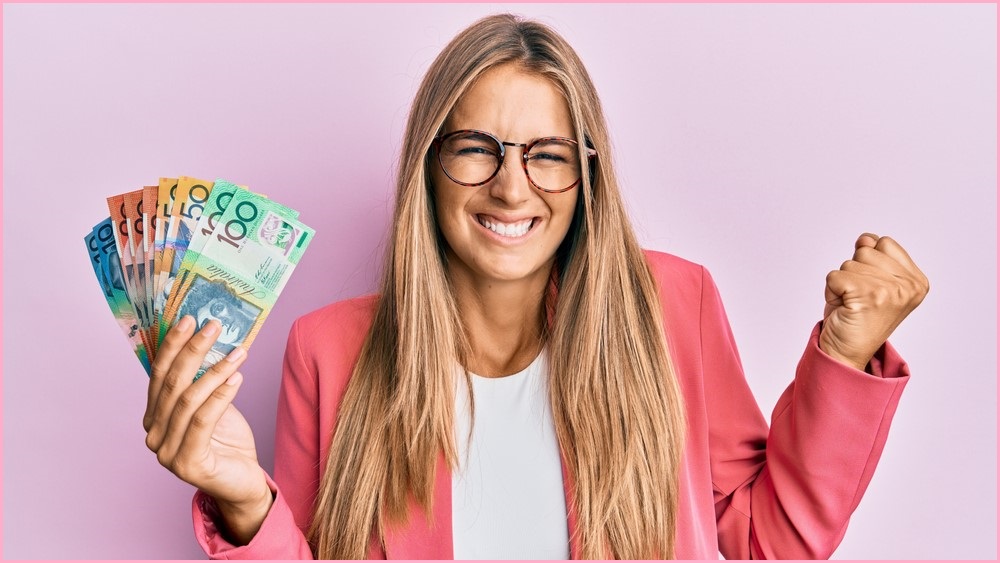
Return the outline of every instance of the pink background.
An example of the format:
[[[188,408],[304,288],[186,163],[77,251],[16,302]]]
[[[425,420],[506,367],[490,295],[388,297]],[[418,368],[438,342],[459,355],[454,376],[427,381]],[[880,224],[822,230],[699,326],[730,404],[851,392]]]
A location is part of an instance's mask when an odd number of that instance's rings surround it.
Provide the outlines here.
[[[683,256],[710,267],[722,291],[752,387],[766,415],[790,379],[807,336],[823,309],[824,275],[850,257],[855,236],[866,230],[891,235],[907,247],[933,283],[929,297],[892,338],[913,369],[880,466],[836,556],[842,558],[996,558],[996,170],[996,6],[914,5],[506,6],[561,30],[586,62],[605,104],[628,204],[643,245]],[[243,5],[4,5],[3,16],[4,255],[3,554],[5,558],[200,558],[188,515],[192,489],[162,469],[144,445],[141,424],[146,380],[101,298],[81,239],[107,212],[103,198],[176,174],[236,180],[300,210],[318,235],[251,351],[239,404],[255,429],[262,463],[272,466],[274,412],[285,336],[293,319],[326,303],[371,291],[391,206],[391,187],[405,117],[419,80],[432,59],[452,36],[479,16],[506,8],[494,5]]]

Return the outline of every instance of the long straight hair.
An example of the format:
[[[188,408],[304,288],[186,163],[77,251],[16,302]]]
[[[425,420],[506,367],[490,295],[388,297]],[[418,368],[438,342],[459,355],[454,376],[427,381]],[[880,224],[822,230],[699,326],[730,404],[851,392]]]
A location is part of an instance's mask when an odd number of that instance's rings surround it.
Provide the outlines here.
[[[460,97],[485,70],[507,63],[549,79],[560,89],[568,104],[581,152],[589,145],[599,152],[581,183],[575,218],[556,256],[552,290],[546,298],[550,362],[549,391],[556,432],[565,468],[574,484],[567,507],[578,516],[573,540],[583,558],[649,559],[674,557],[679,468],[685,432],[682,399],[669,357],[657,289],[626,214],[610,158],[611,150],[604,115],[593,84],[573,48],[551,28],[510,15],[495,15],[480,20],[456,36],[431,65],[419,89],[409,115],[401,157],[394,216],[374,318],[340,408],[309,534],[317,558],[363,559],[374,541],[384,546],[386,526],[406,522],[412,500],[430,517],[437,461],[442,452],[452,470],[458,460],[453,409],[457,368],[470,352],[446,270],[444,242],[439,234],[430,181],[430,145]]]

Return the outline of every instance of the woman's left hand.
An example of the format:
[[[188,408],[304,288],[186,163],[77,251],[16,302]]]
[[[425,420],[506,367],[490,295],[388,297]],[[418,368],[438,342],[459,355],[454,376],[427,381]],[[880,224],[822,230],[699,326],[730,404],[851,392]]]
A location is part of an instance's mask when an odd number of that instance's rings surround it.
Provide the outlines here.
[[[920,304],[929,291],[929,281],[900,245],[891,238],[865,233],[856,240],[853,258],[843,263],[839,270],[831,271],[826,278],[826,302],[823,325],[819,338],[819,346],[827,355],[863,371],[873,356],[904,318]]]

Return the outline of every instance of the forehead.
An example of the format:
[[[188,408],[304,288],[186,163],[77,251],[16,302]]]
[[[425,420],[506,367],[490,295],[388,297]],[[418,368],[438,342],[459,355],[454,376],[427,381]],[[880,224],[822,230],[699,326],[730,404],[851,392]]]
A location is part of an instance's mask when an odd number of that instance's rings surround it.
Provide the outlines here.
[[[493,133],[506,140],[522,142],[538,137],[555,135],[573,137],[574,133],[568,104],[560,89],[549,79],[536,73],[529,72],[513,64],[493,68],[483,73],[460,98],[446,121],[446,131],[465,129],[478,129]]]

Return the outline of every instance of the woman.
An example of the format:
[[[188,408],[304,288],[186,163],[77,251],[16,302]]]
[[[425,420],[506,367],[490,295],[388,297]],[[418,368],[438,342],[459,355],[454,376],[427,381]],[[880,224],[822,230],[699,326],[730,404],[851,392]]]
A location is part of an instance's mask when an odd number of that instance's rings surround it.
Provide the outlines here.
[[[154,363],[146,415],[147,443],[164,466],[199,489],[194,505],[196,535],[210,556],[222,558],[672,558],[827,557],[835,549],[875,467],[908,369],[885,339],[927,293],[927,280],[895,241],[866,233],[856,240],[854,257],[828,276],[824,319],[814,330],[793,382],[775,408],[770,432],[747,387],[718,293],[704,268],[672,256],[640,250],[621,203],[602,111],[593,85],[571,46],[547,27],[506,15],[482,19],[456,37],[431,66],[414,101],[406,130],[390,244],[379,294],[332,305],[297,320],[288,339],[279,405],[274,481],[258,465],[249,425],[231,404],[242,380],[237,370],[246,356],[239,348],[193,384],[191,379],[220,330],[214,321],[195,334],[195,321],[185,317],[171,330]]]

